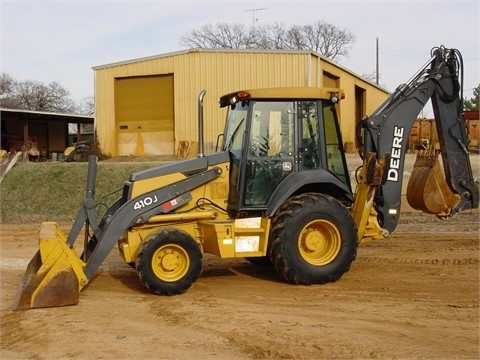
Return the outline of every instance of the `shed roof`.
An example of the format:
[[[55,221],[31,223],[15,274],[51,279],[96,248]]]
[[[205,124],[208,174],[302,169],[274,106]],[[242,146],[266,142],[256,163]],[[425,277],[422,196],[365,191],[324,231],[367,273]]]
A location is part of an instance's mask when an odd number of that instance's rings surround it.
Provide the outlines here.
[[[7,120],[7,119],[20,118],[31,120],[38,120],[61,121],[69,123],[83,123],[94,124],[94,116],[79,115],[73,114],[55,113],[38,111],[34,111],[19,109],[12,109],[0,108],[0,114],[1,118]]]

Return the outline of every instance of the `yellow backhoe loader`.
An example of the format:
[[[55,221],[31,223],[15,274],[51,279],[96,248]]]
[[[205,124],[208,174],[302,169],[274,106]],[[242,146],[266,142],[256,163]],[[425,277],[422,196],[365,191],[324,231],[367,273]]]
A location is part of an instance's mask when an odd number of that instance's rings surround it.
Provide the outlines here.
[[[97,159],[91,155],[88,164],[86,197],[67,237],[55,222],[42,223],[38,252],[29,264],[14,301],[13,309],[23,309],[77,304],[80,293],[91,280],[113,247],[117,244],[124,261],[135,269],[144,285],[154,294],[173,295],[185,292],[201,275],[204,252],[224,258],[244,257],[253,263],[269,263],[287,283],[308,285],[334,282],[347,272],[357,255],[359,242],[386,237],[395,229],[400,215],[401,189],[408,135],[418,114],[428,101],[432,102],[440,143],[440,148],[420,153],[408,185],[407,199],[414,208],[443,217],[452,217],[461,211],[478,207],[479,190],[474,180],[467,150],[469,140],[462,109],[461,56],[456,49],[433,48],[430,61],[408,82],[402,85],[371,115],[361,122],[361,152],[363,166],[358,170],[356,191],[352,192],[335,105],[345,96],[341,89],[311,87],[258,89],[233,92],[220,97],[220,106],[229,108],[221,149],[213,154],[203,155],[203,90],[199,96],[199,157],[133,173],[124,184],[122,195],[111,205],[101,219],[97,219],[94,197]],[[79,256],[73,246],[85,226],[84,251]],[[443,173],[437,159],[442,156]]]

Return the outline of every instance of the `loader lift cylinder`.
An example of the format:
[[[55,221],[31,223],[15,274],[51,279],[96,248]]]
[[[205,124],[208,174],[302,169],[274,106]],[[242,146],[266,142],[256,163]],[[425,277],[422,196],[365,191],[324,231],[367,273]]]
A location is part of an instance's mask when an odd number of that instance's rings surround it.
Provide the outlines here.
[[[97,158],[94,154],[89,156],[88,167],[87,176],[86,195],[86,199],[91,200],[93,201],[95,192],[95,184],[97,165]]]
[[[67,244],[72,248],[83,226],[86,224],[85,232],[91,227],[97,239],[100,234],[96,216],[94,209],[95,205],[94,203],[95,185],[97,166],[97,161],[98,159],[96,155],[89,155],[86,190],[85,198],[83,204],[67,237]]]

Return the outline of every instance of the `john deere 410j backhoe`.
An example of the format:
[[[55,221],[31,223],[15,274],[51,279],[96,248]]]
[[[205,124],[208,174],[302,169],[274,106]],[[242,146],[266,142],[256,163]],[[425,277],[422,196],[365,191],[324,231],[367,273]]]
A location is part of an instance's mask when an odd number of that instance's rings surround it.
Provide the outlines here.
[[[220,97],[220,107],[229,107],[221,152],[203,155],[203,90],[199,96],[199,157],[135,173],[124,183],[122,196],[98,220],[94,199],[97,158],[91,155],[88,165],[86,198],[67,237],[55,222],[42,223],[38,252],[29,264],[14,301],[13,309],[23,309],[77,304],[81,290],[89,283],[111,250],[117,244],[124,261],[135,269],[144,285],[155,294],[174,295],[186,291],[201,275],[203,254],[210,253],[223,258],[244,257],[253,262],[269,262],[284,280],[293,284],[319,284],[337,281],[350,267],[360,242],[388,236],[395,228],[399,219],[403,171],[409,133],[419,112],[431,99],[440,143],[439,148],[420,151],[407,187],[407,200],[414,208],[443,217],[451,217],[463,210],[478,208],[479,190],[473,178],[467,147],[469,140],[462,109],[462,60],[457,49],[433,48],[431,60],[408,82],[402,85],[370,116],[361,122],[361,135],[363,166],[358,170],[356,191],[352,192],[335,105],[345,96],[341,89],[308,87],[260,89],[234,92]],[[84,254],[77,255],[74,244],[85,225]],[[439,155],[443,162],[443,172],[438,161]]]

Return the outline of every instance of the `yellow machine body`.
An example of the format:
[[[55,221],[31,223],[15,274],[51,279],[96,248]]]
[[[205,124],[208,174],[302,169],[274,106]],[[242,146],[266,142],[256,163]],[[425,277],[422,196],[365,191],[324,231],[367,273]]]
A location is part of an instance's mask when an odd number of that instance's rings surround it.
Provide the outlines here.
[[[153,216],[144,224],[133,227],[127,231],[119,242],[119,248],[125,262],[133,264],[141,246],[147,237],[161,229],[173,226],[187,233],[197,240],[203,251],[225,258],[252,256],[265,256],[267,247],[270,222],[268,217],[258,217],[243,219],[230,219],[226,212],[213,206],[212,203],[226,205],[228,200],[228,183],[229,163],[215,165],[221,169],[221,176],[201,186],[190,191],[192,199],[189,203],[195,204],[195,209],[190,208],[186,210]],[[136,181],[132,189],[132,197],[138,196],[168,184],[172,184],[187,178],[180,172],[159,177]],[[203,199],[209,199],[208,203]]]

